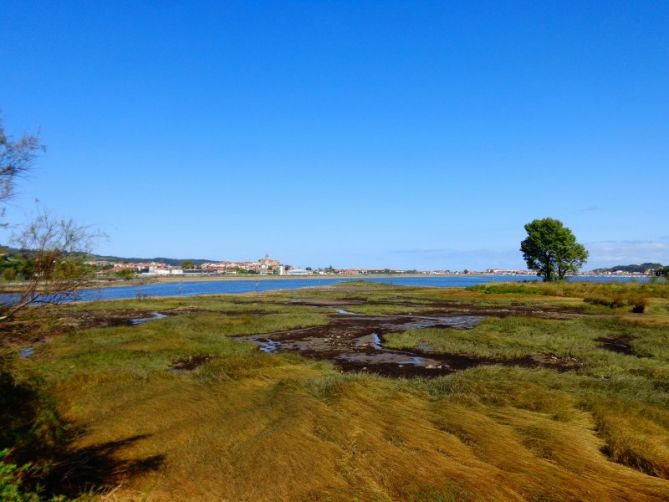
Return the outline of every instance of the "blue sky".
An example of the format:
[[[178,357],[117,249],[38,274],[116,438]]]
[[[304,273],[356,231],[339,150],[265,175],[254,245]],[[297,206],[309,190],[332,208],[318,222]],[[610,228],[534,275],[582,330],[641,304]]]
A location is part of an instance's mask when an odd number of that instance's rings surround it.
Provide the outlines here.
[[[562,219],[592,253],[587,268],[639,261],[669,262],[669,29],[669,1],[426,2],[414,1],[148,2],[40,2],[4,0],[0,20],[0,103],[6,128],[16,134],[39,131],[47,148],[6,214],[15,225],[35,214],[35,201],[57,214],[73,217],[108,234],[95,249],[104,254],[247,259],[267,254],[299,266],[361,266],[469,269],[524,266],[518,250],[525,222],[544,215]]]

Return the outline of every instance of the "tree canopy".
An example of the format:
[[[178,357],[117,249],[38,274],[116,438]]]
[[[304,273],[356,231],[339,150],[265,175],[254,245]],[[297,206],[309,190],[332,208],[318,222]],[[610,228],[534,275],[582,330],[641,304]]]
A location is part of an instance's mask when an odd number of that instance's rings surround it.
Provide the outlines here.
[[[668,280],[669,280],[669,266],[665,266],[655,270],[655,275],[659,277],[663,277]]]
[[[566,274],[570,272],[575,272],[587,261],[588,253],[584,246],[578,243],[575,236],[569,228],[565,227],[561,221],[550,218],[534,219],[524,227],[528,235],[526,239],[521,242],[521,251],[529,269],[537,271],[537,275],[541,277],[546,281],[563,280]]]
[[[26,134],[17,140],[14,140],[6,134],[2,119],[0,116],[0,217],[4,214],[5,204],[14,196],[16,180],[22,175],[29,171],[38,151],[44,149],[36,136]]]
[[[46,212],[42,212],[13,238],[19,249],[11,254],[0,251],[0,280],[15,281],[12,302],[0,304],[0,322],[6,321],[30,305],[40,303],[59,303],[73,298],[80,289],[86,285],[93,271],[84,262],[94,236],[87,227],[79,225],[71,219],[57,219]],[[36,136],[26,135],[15,141],[5,133],[4,125],[0,116],[0,219],[4,214],[4,209],[15,193],[16,182],[24,174],[30,171],[37,152],[43,148]],[[0,225],[7,225],[3,220]]]

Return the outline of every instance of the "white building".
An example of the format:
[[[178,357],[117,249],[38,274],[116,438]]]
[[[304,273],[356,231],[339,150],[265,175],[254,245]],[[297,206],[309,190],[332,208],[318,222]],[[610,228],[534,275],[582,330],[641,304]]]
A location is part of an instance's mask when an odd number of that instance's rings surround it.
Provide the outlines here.
[[[148,270],[149,271],[142,275],[158,275],[162,276],[175,275],[183,275],[184,271],[181,267],[170,267],[150,266]]]
[[[295,268],[293,268],[286,272],[286,275],[309,275],[312,273],[311,272],[305,269]]]

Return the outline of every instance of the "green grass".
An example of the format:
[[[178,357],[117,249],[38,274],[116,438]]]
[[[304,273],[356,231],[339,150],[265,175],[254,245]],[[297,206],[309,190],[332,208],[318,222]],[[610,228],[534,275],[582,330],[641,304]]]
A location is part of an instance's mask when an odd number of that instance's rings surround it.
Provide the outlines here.
[[[548,283],[535,282],[521,283],[501,283],[477,285],[466,288],[470,291],[488,294],[498,294],[539,295],[560,297],[599,298],[642,294],[649,297],[669,299],[669,282],[665,281],[645,282],[624,282],[596,283],[584,281],[563,281]]]
[[[444,290],[347,283],[336,287],[251,295],[99,302],[68,307],[61,316],[120,311],[182,311],[177,315],[142,325],[78,330],[50,338],[30,359],[15,358],[16,346],[5,353],[16,382],[35,385],[56,404],[61,419],[80,432],[68,447],[75,452],[126,441],[113,451],[115,483],[107,499],[138,500],[663,500],[669,492],[669,329],[664,290],[651,290],[651,307],[643,315],[591,305],[582,300],[601,286],[569,286],[561,293],[552,285],[503,286],[472,290]],[[236,336],[325,324],[335,308],[294,305],[293,300],[340,301],[350,311],[380,314],[455,305],[551,307],[570,314],[561,320],[525,316],[486,319],[473,330],[425,329],[385,335],[386,346],[409,348],[428,342],[435,351],[506,360],[547,353],[578,358],[584,365],[576,372],[503,366],[482,366],[438,378],[405,380],[341,372],[329,362],[303,358],[293,353],[263,354]],[[629,336],[636,356],[603,351],[596,338]],[[212,357],[194,371],[172,372],[172,360],[200,355]],[[158,456],[164,461],[154,469],[134,470],[129,467]],[[584,306],[584,314],[574,314],[574,306]]]
[[[460,330],[449,328],[435,328],[419,329],[385,335],[384,340],[388,348],[414,348],[424,344],[430,345],[435,352],[469,355],[485,358],[504,359],[515,359],[539,353],[550,353],[559,356],[576,357],[593,366],[615,367],[630,361],[637,365],[660,363],[669,364],[669,327],[652,328],[624,319],[603,319],[599,317],[590,318],[585,316],[574,319],[558,320],[527,317],[486,318],[472,330]],[[651,360],[646,360],[604,351],[598,338],[632,337],[630,344],[635,354]],[[585,371],[591,367],[586,364]]]
[[[470,330],[459,330],[448,328],[433,328],[413,330],[385,335],[384,340],[388,348],[414,348],[424,344],[431,346],[435,352],[469,355],[485,358],[504,359],[516,359],[537,353],[547,352],[562,356],[573,356],[595,348],[594,338],[602,334],[597,330],[592,330],[588,323],[580,321],[560,321],[519,317],[486,318],[476,327]]]

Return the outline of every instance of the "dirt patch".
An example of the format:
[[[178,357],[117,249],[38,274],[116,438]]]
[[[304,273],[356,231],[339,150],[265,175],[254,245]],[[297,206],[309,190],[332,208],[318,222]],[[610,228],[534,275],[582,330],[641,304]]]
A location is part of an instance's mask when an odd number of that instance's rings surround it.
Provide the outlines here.
[[[554,369],[560,372],[577,370],[583,366],[582,362],[575,358],[567,356],[559,356],[552,354],[538,353],[515,361],[515,364],[524,367],[541,367]]]
[[[143,324],[150,321],[163,319],[167,317],[167,315],[159,312],[154,312],[149,316],[132,319],[130,320],[130,324],[134,326],[136,325]]]
[[[3,326],[6,336],[0,338],[0,344],[20,344],[41,342],[49,338],[66,334],[78,330],[93,328],[101,328],[121,326],[132,326],[134,320],[153,319],[155,312],[130,309],[98,311],[82,311],[67,309],[58,310],[47,307],[41,307],[28,310],[27,315],[8,322]]]
[[[363,300],[348,299],[340,300],[316,299],[294,299],[289,302],[289,304],[296,305],[324,307],[344,307],[352,305],[359,305],[367,303]]]
[[[429,315],[434,313],[460,315],[476,315],[501,318],[513,316],[530,317],[557,320],[564,320],[589,315],[584,313],[579,309],[573,308],[566,308],[534,307],[509,305],[501,306],[490,306],[469,304],[455,305],[451,304],[441,305],[430,304],[432,305],[423,305],[423,313]]]
[[[633,349],[631,345],[632,338],[628,335],[624,335],[616,337],[603,337],[596,339],[600,344],[601,348],[610,351],[622,354],[633,355]]]
[[[209,361],[213,357],[206,355],[200,355],[196,356],[193,356],[182,358],[172,361],[170,365],[170,369],[174,371],[191,371],[195,369]]]
[[[437,376],[484,364],[499,364],[529,367],[544,367],[564,371],[577,369],[582,365],[577,359],[561,357],[550,354],[539,354],[512,360],[480,358],[456,354],[435,353],[431,347],[418,347],[412,351],[387,349],[383,345],[384,334],[431,327],[447,327],[455,329],[472,329],[482,320],[483,316],[442,314],[436,315],[401,315],[367,316],[354,314],[333,315],[328,325],[303,328],[257,335],[238,337],[238,339],[256,343],[262,352],[269,353],[285,351],[297,352],[307,357],[331,360],[344,371],[362,371],[396,377]]]
[[[109,310],[105,311],[75,312],[67,312],[58,319],[58,323],[60,327],[74,329],[84,329],[100,327],[131,326],[141,324],[148,321],[164,318],[168,314],[150,311],[131,310]]]
[[[387,306],[407,308],[407,315],[419,314],[430,315],[476,315],[500,317],[517,316],[529,316],[550,319],[568,319],[585,315],[592,315],[581,308],[575,307],[555,307],[539,305],[528,305],[520,303],[513,303],[501,305],[484,305],[466,302],[435,300],[418,301],[368,300],[353,298],[346,298],[337,300],[303,299],[293,300],[283,305],[303,305],[319,307],[334,307],[343,310],[348,307],[353,307],[357,305],[377,306],[382,307]]]
[[[212,312],[212,310],[204,308],[192,306],[181,306],[170,309],[170,312],[176,314],[198,313],[207,312]]]

